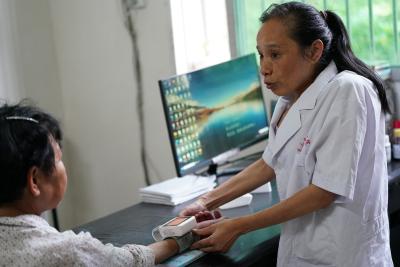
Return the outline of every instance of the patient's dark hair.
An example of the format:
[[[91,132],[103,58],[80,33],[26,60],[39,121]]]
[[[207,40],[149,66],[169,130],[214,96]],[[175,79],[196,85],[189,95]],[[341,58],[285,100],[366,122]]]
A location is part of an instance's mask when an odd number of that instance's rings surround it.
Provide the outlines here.
[[[54,153],[52,145],[52,139],[60,144],[62,137],[62,133],[58,121],[50,115],[39,108],[29,104],[27,100],[15,105],[9,105],[5,104],[0,107],[0,205],[11,203],[21,198],[27,183],[27,175],[28,171],[31,167],[36,166],[48,176],[53,172],[55,166],[54,157]]]
[[[262,23],[274,18],[281,20],[287,27],[291,38],[303,49],[309,47],[315,40],[320,39],[324,45],[324,50],[320,60],[320,71],[324,69],[332,59],[335,63],[339,72],[345,70],[349,70],[367,78],[372,81],[377,89],[383,111],[390,113],[390,110],[386,96],[384,83],[377,74],[358,58],[354,54],[351,48],[349,36],[341,19],[338,15],[331,11],[319,11],[310,5],[299,2],[289,2],[281,4],[273,4],[264,11],[260,18]]]

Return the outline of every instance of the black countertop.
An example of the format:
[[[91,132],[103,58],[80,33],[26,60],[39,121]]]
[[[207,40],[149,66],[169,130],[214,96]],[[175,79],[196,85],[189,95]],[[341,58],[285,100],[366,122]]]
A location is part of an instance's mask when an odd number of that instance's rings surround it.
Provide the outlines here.
[[[117,246],[129,243],[142,244],[146,245],[154,242],[151,235],[152,229],[179,214],[180,210],[190,203],[190,201],[174,207],[156,204],[142,203],[137,204],[94,221],[73,229],[74,232],[87,231],[104,243],[111,243]],[[248,266],[262,262],[266,263],[265,259],[270,255],[275,255],[278,245],[280,229],[279,225],[251,232],[241,236],[227,253],[223,254],[209,254],[192,263],[190,266]],[[253,200],[251,205],[222,211],[225,217],[235,217],[256,212],[271,206],[279,201],[275,181],[272,184],[272,192],[253,194]],[[389,182],[389,214],[399,213],[400,207],[400,161],[393,161],[388,164]]]

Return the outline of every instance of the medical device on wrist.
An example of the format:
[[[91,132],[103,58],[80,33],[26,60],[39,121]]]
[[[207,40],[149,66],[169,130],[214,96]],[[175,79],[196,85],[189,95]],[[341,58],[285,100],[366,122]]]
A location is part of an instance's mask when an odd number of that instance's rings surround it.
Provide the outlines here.
[[[165,239],[169,237],[178,237],[182,236],[190,231],[198,225],[194,216],[180,216],[172,219],[161,225],[157,227],[152,230],[152,235],[155,241],[160,241]]]
[[[185,234],[182,236],[177,237],[175,236],[169,237],[166,239],[174,239],[176,242],[179,248],[179,253],[181,253],[189,248],[195,242],[201,239],[192,232],[190,230],[189,232]]]

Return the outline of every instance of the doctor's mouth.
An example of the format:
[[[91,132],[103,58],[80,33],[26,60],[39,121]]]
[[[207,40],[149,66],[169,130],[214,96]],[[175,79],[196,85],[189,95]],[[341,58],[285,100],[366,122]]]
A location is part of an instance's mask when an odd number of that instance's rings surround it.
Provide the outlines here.
[[[277,83],[267,82],[265,82],[265,84],[268,89],[273,91],[273,90],[277,88]]]

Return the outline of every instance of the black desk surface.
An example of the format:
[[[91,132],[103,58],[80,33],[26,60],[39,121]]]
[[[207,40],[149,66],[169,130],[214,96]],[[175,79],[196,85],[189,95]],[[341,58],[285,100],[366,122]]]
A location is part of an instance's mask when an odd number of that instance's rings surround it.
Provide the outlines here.
[[[388,165],[388,170],[389,178],[388,176],[389,184],[390,186],[392,183],[399,182],[400,178],[400,160],[392,160]]]
[[[107,216],[73,229],[76,232],[87,231],[104,243],[110,243],[119,246],[129,243],[142,244],[146,245],[153,242],[151,234],[152,229],[178,214],[189,202],[174,207],[155,204],[140,203]],[[246,234],[240,237],[226,254],[209,254],[192,263],[190,266],[249,266],[257,262],[262,262],[266,255],[272,254],[276,251],[279,239],[280,225],[254,231]],[[272,193],[263,193],[253,194],[253,200],[251,205],[227,210],[223,210],[223,215],[229,217],[235,217],[256,212],[273,205],[279,201],[276,189],[276,183],[272,182]],[[400,161],[393,161],[388,165],[389,175],[389,213],[400,210],[400,194],[394,194],[393,190],[398,191],[400,176]],[[397,187],[391,191],[391,187]],[[268,264],[264,261],[264,265]]]
[[[73,229],[76,232],[87,231],[104,243],[110,243],[119,246],[129,243],[142,244],[146,245],[154,242],[151,233],[152,229],[178,214],[189,202],[174,207],[147,203],[140,203],[107,216]],[[280,226],[275,226],[262,229],[245,234],[238,239],[228,253],[224,254],[209,254],[192,263],[191,266],[248,266],[255,262],[259,261],[263,256],[276,251],[280,230]],[[253,194],[253,199],[251,205],[222,211],[223,215],[229,217],[235,217],[256,212],[272,205],[278,202],[278,197],[276,189],[276,184],[272,183],[273,192],[269,193],[261,193]]]
[[[400,160],[392,160],[388,166],[389,180],[389,192],[388,211],[390,216],[389,219],[395,215],[398,217],[398,215],[400,212]]]

